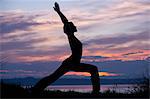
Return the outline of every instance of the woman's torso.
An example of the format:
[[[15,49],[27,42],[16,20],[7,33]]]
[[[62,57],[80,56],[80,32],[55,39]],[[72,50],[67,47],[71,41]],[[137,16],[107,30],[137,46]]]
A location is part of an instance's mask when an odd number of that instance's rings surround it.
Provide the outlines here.
[[[74,62],[80,62],[82,54],[82,44],[73,34],[72,36],[68,36],[69,42],[71,49],[72,53],[73,54],[69,57],[73,59],[71,60]]]

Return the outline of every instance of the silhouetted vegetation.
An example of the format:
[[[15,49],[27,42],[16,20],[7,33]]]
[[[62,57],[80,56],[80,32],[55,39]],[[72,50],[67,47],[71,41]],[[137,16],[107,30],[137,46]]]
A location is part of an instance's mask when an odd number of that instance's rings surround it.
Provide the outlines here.
[[[141,97],[142,96],[149,97],[149,93],[150,87],[149,82],[149,78],[144,77],[142,82],[140,83],[142,84],[138,84],[134,86],[132,87],[134,87],[132,91],[130,93],[134,95],[135,96]]]
[[[30,91],[30,89],[26,88],[22,88],[21,86],[12,84],[7,84],[1,83],[1,97],[4,98],[33,98],[37,97],[38,98],[69,98],[67,97],[72,98],[70,97],[75,98],[79,98],[77,97],[84,98],[94,98],[92,97],[99,98],[146,98],[148,99],[149,97],[149,79],[144,78],[146,79],[143,80],[143,84],[138,85],[138,84],[134,86],[133,85],[133,90],[128,92],[129,93],[121,93],[117,92],[114,90],[108,90],[104,92],[100,93],[96,95],[91,93],[84,93],[72,91],[63,92],[63,91],[56,90],[52,91],[46,90],[43,91],[39,94],[33,95]]]
[[[15,97],[15,98],[19,97],[17,98],[22,97],[28,97],[28,95],[29,95],[27,90],[18,85],[13,84],[9,84],[1,83],[0,87],[1,91],[1,97],[4,98],[4,97],[7,98]]]

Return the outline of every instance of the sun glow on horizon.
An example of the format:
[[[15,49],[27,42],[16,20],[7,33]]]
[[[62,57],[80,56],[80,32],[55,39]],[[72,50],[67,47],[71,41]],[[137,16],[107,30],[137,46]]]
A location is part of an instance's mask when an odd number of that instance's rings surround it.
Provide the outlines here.
[[[83,76],[91,76],[91,74],[86,72],[68,72],[64,75],[70,75]],[[99,76],[118,76],[122,74],[111,73],[107,72],[106,72],[99,72]]]

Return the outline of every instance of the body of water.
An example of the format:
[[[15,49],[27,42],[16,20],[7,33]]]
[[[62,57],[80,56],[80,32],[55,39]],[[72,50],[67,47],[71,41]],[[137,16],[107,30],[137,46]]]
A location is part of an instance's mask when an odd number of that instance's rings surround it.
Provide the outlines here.
[[[53,86],[49,86],[48,85],[47,90],[57,90],[66,91],[70,91],[85,92],[91,92],[92,90],[92,86],[90,85],[51,85]],[[119,84],[117,85],[101,85],[101,92],[107,91],[108,90],[112,90],[110,91],[115,90],[117,92],[126,93],[132,90],[134,86],[133,84],[129,85],[131,84]]]

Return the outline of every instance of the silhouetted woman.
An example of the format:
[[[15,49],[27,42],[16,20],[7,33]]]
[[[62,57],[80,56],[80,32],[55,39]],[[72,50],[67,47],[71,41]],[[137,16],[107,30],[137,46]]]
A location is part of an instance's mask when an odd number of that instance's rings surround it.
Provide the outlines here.
[[[64,25],[63,30],[64,28],[64,33],[67,35],[71,49],[72,53],[70,57],[64,60],[59,68],[52,74],[42,79],[35,85],[33,89],[35,90],[33,91],[39,92],[43,90],[49,85],[55,81],[61,76],[65,74],[65,73],[69,71],[82,72],[89,72],[91,75],[91,79],[93,87],[93,93],[99,93],[100,88],[100,84],[98,71],[97,67],[89,64],[81,63],[80,62],[82,54],[82,43],[75,37],[74,32],[77,32],[76,26],[73,26],[75,25],[71,22],[68,22],[67,18],[64,16],[60,10],[58,3],[55,3],[54,11],[55,10],[57,12],[61,19]]]

